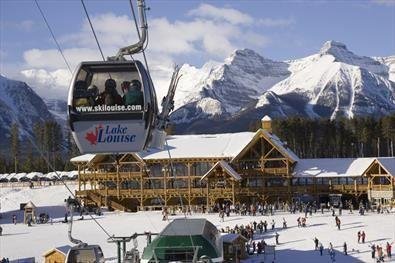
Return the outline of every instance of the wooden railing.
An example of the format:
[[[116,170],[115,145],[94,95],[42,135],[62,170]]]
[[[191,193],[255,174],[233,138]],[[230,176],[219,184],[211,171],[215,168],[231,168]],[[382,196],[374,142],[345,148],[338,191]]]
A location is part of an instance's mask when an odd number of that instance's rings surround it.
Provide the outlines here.
[[[372,185],[371,188],[371,190],[376,191],[394,191],[394,187],[390,185]]]

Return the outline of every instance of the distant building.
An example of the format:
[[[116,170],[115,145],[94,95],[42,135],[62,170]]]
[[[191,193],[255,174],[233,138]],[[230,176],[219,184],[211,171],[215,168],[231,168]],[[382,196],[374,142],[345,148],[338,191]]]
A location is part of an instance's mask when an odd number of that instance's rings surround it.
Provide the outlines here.
[[[72,246],[66,245],[64,246],[54,248],[43,254],[44,260],[45,263],[64,263],[66,259],[67,254],[69,251],[71,247]]]
[[[224,134],[168,136],[165,150],[151,149],[145,152],[120,155],[87,154],[70,159],[78,168],[79,173],[78,178],[79,184],[77,195],[92,203],[99,205],[106,205],[115,209],[127,211],[165,206],[174,206],[187,205],[193,208],[198,205],[211,207],[215,204],[223,202],[239,203],[286,201],[308,199],[326,203],[330,194],[337,194],[356,203],[365,200],[377,201],[381,203],[387,203],[394,199],[395,157],[318,159],[301,159],[280,140],[272,131],[270,118],[266,116],[262,119],[262,128],[254,132],[245,132]]]

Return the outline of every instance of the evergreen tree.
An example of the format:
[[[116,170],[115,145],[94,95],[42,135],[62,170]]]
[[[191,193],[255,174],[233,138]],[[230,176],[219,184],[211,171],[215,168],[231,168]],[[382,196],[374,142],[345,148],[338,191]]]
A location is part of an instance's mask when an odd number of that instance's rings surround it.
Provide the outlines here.
[[[11,141],[11,155],[13,159],[14,165],[14,172],[17,173],[18,169],[18,160],[20,152],[20,147],[19,132],[19,128],[17,124],[15,123],[13,123],[10,131],[11,135],[10,137]]]

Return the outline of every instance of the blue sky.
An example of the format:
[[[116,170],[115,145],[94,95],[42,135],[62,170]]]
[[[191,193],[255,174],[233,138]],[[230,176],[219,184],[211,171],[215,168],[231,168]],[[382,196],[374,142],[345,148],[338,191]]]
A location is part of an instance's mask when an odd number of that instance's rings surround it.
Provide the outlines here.
[[[150,42],[148,48],[148,57],[153,70],[154,82],[161,87],[166,87],[173,63],[186,63],[199,67],[209,60],[223,61],[235,48],[251,48],[267,58],[278,60],[284,60],[304,57],[317,52],[326,40],[335,40],[345,43],[350,50],[359,55],[376,56],[395,55],[395,0],[336,1],[249,1],[146,0],[149,7],[148,18],[150,29]],[[47,29],[33,0],[0,0],[0,70],[2,75],[26,81],[37,89],[39,94],[51,97],[65,96],[70,75]],[[38,0],[70,64],[74,67],[79,61],[87,59],[101,59],[79,0]],[[136,34],[131,18],[128,0],[84,0],[106,56],[115,54],[118,48],[134,41]]]

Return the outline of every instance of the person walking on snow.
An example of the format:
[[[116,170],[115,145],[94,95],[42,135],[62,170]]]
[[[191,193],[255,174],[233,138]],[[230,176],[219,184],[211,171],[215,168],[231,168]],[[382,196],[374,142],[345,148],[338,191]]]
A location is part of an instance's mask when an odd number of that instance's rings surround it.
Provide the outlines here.
[[[346,242],[344,242],[343,247],[344,256],[345,255],[347,255],[347,246]]]
[[[322,243],[320,242],[319,246],[320,256],[324,255],[323,254],[323,250],[324,248]]]
[[[319,249],[318,248],[319,241],[315,236],[314,240],[315,246],[315,250]]]
[[[363,230],[361,234],[362,242],[363,243],[365,243],[365,239],[366,235],[364,231]]]
[[[374,244],[370,247],[371,249],[371,255],[372,259],[375,259],[376,246]]]
[[[357,235],[358,237],[358,243],[360,243],[361,235],[361,231],[358,231]]]
[[[279,240],[279,235],[277,231],[275,234],[275,236],[276,244],[279,245],[279,241],[278,238]]]

